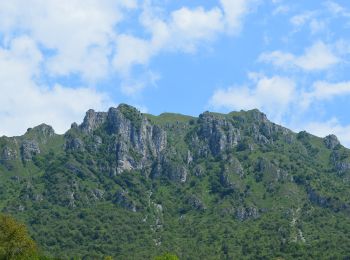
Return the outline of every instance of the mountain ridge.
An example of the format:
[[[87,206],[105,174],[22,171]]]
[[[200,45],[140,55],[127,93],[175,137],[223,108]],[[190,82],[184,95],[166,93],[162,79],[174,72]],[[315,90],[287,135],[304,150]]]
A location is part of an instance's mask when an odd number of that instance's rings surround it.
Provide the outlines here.
[[[350,186],[350,151],[341,145],[335,135],[319,138],[304,131],[297,133],[269,121],[266,116],[257,109],[224,114],[205,112],[196,117],[167,113],[156,116],[141,113],[136,108],[123,104],[104,112],[88,111],[81,125],[74,123],[64,135],[55,134],[53,128],[44,124],[29,129],[22,137],[0,137],[0,210],[13,215],[27,223],[33,236],[44,250],[52,255],[67,258],[74,256],[90,259],[111,255],[125,259],[149,258],[164,252],[174,252],[182,259],[229,259],[314,258],[337,255],[346,259],[350,242],[350,200],[348,195]],[[334,250],[320,250],[321,246],[334,247]]]

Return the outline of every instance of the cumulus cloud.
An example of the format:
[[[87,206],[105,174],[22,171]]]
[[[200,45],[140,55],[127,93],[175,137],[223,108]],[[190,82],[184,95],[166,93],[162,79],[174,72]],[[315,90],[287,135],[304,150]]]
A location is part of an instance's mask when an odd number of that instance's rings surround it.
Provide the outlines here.
[[[202,44],[215,38],[219,32],[223,31],[223,15],[221,10],[216,7],[210,10],[206,10],[201,7],[191,9],[183,7],[170,13],[169,19],[163,19],[153,12],[151,6],[147,6],[141,18],[142,25],[152,34],[148,40],[130,35],[120,35],[117,42],[116,56],[113,63],[116,69],[122,73],[127,74],[132,66],[136,64],[146,65],[152,57],[162,51],[172,51],[195,52],[198,45]]]
[[[162,51],[175,51],[194,52],[199,44],[212,39],[222,30],[222,13],[217,7],[207,11],[200,7],[193,9],[189,9],[184,7],[174,11],[170,15],[170,19],[165,21],[156,16],[148,9],[144,14],[142,18],[143,25],[151,32],[151,39],[146,39],[124,34],[119,36],[117,40],[116,56],[114,58],[114,65],[116,69],[124,75],[128,73],[133,65],[137,64],[146,65],[152,57]]]
[[[134,9],[140,7],[136,0],[124,0],[120,1],[108,0],[103,1],[93,0],[66,0],[58,1],[28,0],[25,7],[21,0],[0,2],[0,31],[4,33],[4,45],[15,37],[14,32],[24,34],[30,37],[44,49],[45,55],[44,63],[46,71],[52,76],[61,76],[78,75],[90,83],[107,77],[111,71],[111,63],[110,58],[114,56],[112,63],[117,72],[127,74],[132,66],[136,64],[146,65],[152,57],[164,50],[170,50],[190,52],[194,52],[199,45],[206,41],[214,39],[218,34],[226,29],[232,31],[238,30],[252,0],[242,0],[234,1],[222,0],[217,6],[207,10],[200,6],[193,8],[183,7],[177,10],[170,11],[164,18],[154,11],[158,7],[151,1],[145,1],[143,6],[144,12],[140,19],[143,26],[151,33],[150,38],[138,37],[134,35],[118,32],[117,25],[124,19],[127,14],[124,10]],[[28,12],[27,5],[32,6]]]
[[[306,49],[303,55],[297,56],[291,53],[287,52],[277,51],[262,53],[258,60],[261,62],[270,63],[277,67],[288,69],[295,67],[299,68],[306,71],[317,71],[324,70],[328,69],[342,61],[336,54],[334,54],[330,46],[326,44],[321,41],[316,42],[310,47]]]
[[[245,110],[257,108],[267,113],[273,120],[280,121],[282,117],[287,111],[292,103],[294,102],[296,94],[296,86],[292,79],[276,76],[269,78],[264,76],[258,79],[255,87],[232,87],[225,89],[220,89],[215,92],[210,100],[210,104],[215,108],[224,108],[234,110],[246,109]]]
[[[314,17],[316,13],[315,12],[307,11],[300,14],[293,16],[290,20],[291,24],[295,26],[296,27],[300,27],[302,26]]]
[[[67,88],[57,84],[52,87],[42,86],[36,82],[36,76],[43,61],[42,55],[36,44],[29,37],[15,38],[10,44],[9,49],[0,48],[0,80],[1,84],[0,107],[0,135],[19,135],[24,133],[27,128],[40,124],[44,122],[52,125],[59,133],[63,133],[73,121],[80,121],[85,111],[92,107],[98,109],[104,109],[111,103],[106,95],[90,88]]]
[[[345,8],[339,4],[333,1],[326,1],[325,4],[326,8],[333,14],[337,16],[342,15],[340,16],[350,17],[350,12]]]
[[[77,0],[48,1],[40,0],[33,0],[27,1],[25,6],[21,0],[14,0],[12,1],[1,1],[0,6],[0,29],[6,36],[5,38],[11,38],[14,32],[20,32],[29,36],[46,50],[51,53],[45,61],[48,72],[53,75],[57,76],[66,76],[75,73],[80,73],[83,78],[90,81],[99,79],[105,77],[108,72],[108,56],[112,54],[111,44],[114,40],[115,34],[114,26],[123,19],[121,8],[132,8],[136,6],[136,1],[118,1],[108,0],[104,1],[92,0],[85,1]]]
[[[99,83],[117,76],[122,80],[118,85],[125,95],[135,95],[146,86],[154,85],[159,77],[156,73],[149,73],[147,66],[153,57],[162,52],[176,52],[195,53],[199,48],[214,40],[221,34],[234,33],[240,30],[244,15],[249,11],[250,3],[256,0],[218,1],[217,5],[208,10],[201,6],[192,8],[184,7],[166,12],[162,15],[156,11],[155,1],[144,1],[142,5],[138,0],[85,0],[64,0],[60,1],[28,0],[24,6],[22,0],[0,1],[0,64],[1,98],[0,119],[3,123],[0,129],[0,134],[20,134],[28,127],[44,122],[52,124],[59,132],[63,132],[72,121],[79,120],[87,108],[103,109],[111,102],[107,95],[97,90]],[[142,37],[126,31],[119,31],[119,26],[134,9],[142,13],[138,20],[144,31]],[[66,86],[57,82],[61,79],[78,78],[74,86]],[[148,76],[139,75],[135,77],[132,70],[135,65],[143,66],[140,72]]]
[[[236,0],[234,1],[230,0],[220,0],[224,13],[224,19],[226,26],[226,27],[230,33],[236,33],[240,30],[242,22],[242,17],[249,11],[250,5],[251,5],[257,2],[256,1],[248,0]]]
[[[143,12],[140,18],[141,23],[145,29],[149,34],[149,38],[143,38],[127,34],[122,34],[117,37],[116,46],[116,54],[113,59],[113,66],[120,74],[124,76],[126,82],[131,82],[130,77],[131,69],[136,65],[148,65],[152,58],[162,52],[174,52],[195,53],[200,46],[205,46],[205,44],[214,40],[221,34],[239,33],[244,15],[249,12],[249,8],[254,1],[250,0],[246,0],[232,1],[222,0],[220,5],[207,10],[200,6],[195,8],[182,7],[167,14],[165,18],[160,15],[149,0],[143,6]],[[127,90],[127,93],[137,93],[137,91],[144,88],[143,84],[134,84],[134,89],[132,84],[124,83],[123,88]]]
[[[313,84],[312,90],[307,92],[303,93],[301,101],[303,103],[301,103],[304,108],[308,107],[311,103],[319,101],[330,100],[338,96],[343,96],[350,95],[350,82],[328,83],[330,82],[322,81],[318,81]]]

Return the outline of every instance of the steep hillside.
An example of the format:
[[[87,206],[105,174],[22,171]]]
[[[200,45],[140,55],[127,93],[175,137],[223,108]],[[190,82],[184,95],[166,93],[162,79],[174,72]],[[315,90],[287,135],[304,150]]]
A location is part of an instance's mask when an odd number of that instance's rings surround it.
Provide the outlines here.
[[[73,123],[71,129],[63,135],[57,135],[50,126],[41,125],[29,130],[21,137],[0,137],[0,210],[10,214],[27,223],[34,238],[45,252],[51,255],[66,258],[75,256],[90,259],[110,255],[123,259],[147,259],[165,252],[175,253],[182,259],[272,259],[280,257],[286,259],[350,259],[350,151],[341,145],[335,136],[331,135],[321,139],[305,132],[295,133],[268,120],[265,115],[257,110],[235,112],[224,114],[205,112],[197,118],[169,113],[156,116],[143,114],[129,105],[121,105],[106,112],[88,111],[82,124]]]

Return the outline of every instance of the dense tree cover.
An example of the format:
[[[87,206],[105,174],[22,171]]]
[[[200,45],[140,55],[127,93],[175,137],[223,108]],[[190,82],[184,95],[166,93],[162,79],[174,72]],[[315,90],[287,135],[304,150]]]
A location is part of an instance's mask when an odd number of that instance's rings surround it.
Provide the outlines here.
[[[346,259],[350,257],[350,196],[350,151],[339,144],[333,137],[326,139],[317,138],[305,132],[297,134],[269,122],[257,111],[232,113],[227,115],[204,113],[199,119],[175,114],[164,114],[160,116],[142,115],[130,107],[124,105],[119,109],[126,116],[116,115],[125,125],[112,125],[114,133],[108,128],[111,122],[104,122],[99,126],[88,131],[74,125],[64,136],[49,134],[41,128],[35,128],[16,140],[0,138],[0,167],[0,211],[11,214],[27,224],[30,234],[47,255],[63,258],[102,259],[109,255],[114,259],[190,259]],[[151,147],[163,144],[162,131],[166,132],[166,148],[159,154],[159,147]],[[30,140],[26,147],[21,146],[24,140]],[[33,140],[39,144],[40,154]]]
[[[179,258],[175,255],[168,253],[165,254],[160,256],[155,257],[154,260],[179,260]]]

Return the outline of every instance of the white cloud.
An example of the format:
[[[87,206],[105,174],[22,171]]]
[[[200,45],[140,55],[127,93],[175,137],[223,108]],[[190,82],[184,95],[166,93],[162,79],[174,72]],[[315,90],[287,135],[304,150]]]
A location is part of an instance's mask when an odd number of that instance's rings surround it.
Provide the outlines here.
[[[194,52],[197,46],[211,40],[223,29],[222,20],[222,13],[217,7],[207,11],[200,7],[194,9],[182,8],[172,12],[168,20],[163,20],[151,11],[149,6],[145,11],[141,19],[142,23],[151,34],[151,39],[144,39],[129,35],[123,35],[119,36],[117,42],[116,55],[113,63],[116,69],[124,75],[129,73],[133,65],[147,65],[152,57],[163,51],[175,51]]]
[[[299,27],[303,26],[306,23],[314,17],[315,13],[315,12],[308,11],[294,16],[290,19],[290,21],[294,26]]]
[[[122,85],[123,92],[129,95],[137,93],[144,88],[147,82],[144,82],[131,80],[131,69],[136,65],[140,65],[147,66],[152,58],[162,52],[179,52],[192,53],[196,52],[198,48],[215,39],[220,34],[238,32],[240,29],[243,16],[248,12],[249,3],[254,2],[251,0],[230,1],[224,0],[221,3],[223,9],[217,7],[207,10],[200,6],[195,8],[191,8],[183,7],[177,10],[170,12],[164,19],[157,11],[157,9],[150,2],[146,1],[142,15],[140,19],[141,23],[150,35],[150,38],[142,38],[126,34],[118,35],[116,43],[116,54],[113,59],[113,66],[124,78]]]
[[[287,5],[281,5],[277,6],[273,11],[272,14],[275,15],[285,14],[289,12],[290,11],[290,7]]]
[[[320,10],[316,10],[318,11],[307,11],[300,14],[294,16],[290,19],[290,23],[294,26],[294,32],[298,31],[304,26],[308,26],[308,29],[309,27],[311,33],[314,34],[322,32],[326,29],[327,29],[327,22],[328,20],[323,17],[320,17],[322,13]]]
[[[223,31],[223,25],[222,23],[223,15],[220,9],[216,7],[208,11],[206,11],[201,7],[191,10],[187,8],[182,8],[173,12],[171,15],[171,20],[169,26],[170,35],[172,36],[169,42],[170,45],[174,45],[175,48],[179,48],[190,52],[194,51],[197,45],[204,41],[213,39],[219,32]]]
[[[121,73],[126,77],[130,71],[131,67],[136,64],[141,64],[143,65],[148,63],[150,59],[154,52],[151,44],[147,41],[133,36],[127,35],[120,35],[117,42],[116,55],[114,59],[114,67]]]
[[[321,42],[317,42],[312,46],[306,50],[304,55],[296,58],[295,64],[305,70],[322,70],[327,69],[341,61],[340,60],[337,56],[335,56],[329,46],[320,41]]]
[[[137,0],[123,0],[119,1],[111,0],[64,0],[60,1],[28,0],[24,6],[22,0],[15,0],[11,1],[0,1],[0,31],[3,35],[1,46],[6,47],[18,34],[27,36],[41,47],[40,51],[43,57],[42,66],[47,77],[74,76],[81,77],[86,84],[93,85],[115,73],[120,73],[122,77],[130,77],[129,72],[134,65],[147,65],[153,57],[163,51],[184,52],[195,52],[198,48],[215,39],[220,33],[233,32],[239,31],[244,16],[249,10],[249,5],[257,0],[218,1],[217,6],[207,10],[200,6],[193,8],[184,7],[168,12],[163,16],[156,11],[158,7],[151,0],[143,2],[143,13],[140,19],[141,24],[149,33],[149,37],[140,37],[124,32],[118,32],[118,24],[128,17],[128,10],[140,7]]]
[[[293,67],[297,67],[306,71],[315,71],[326,70],[339,63],[342,60],[334,54],[330,46],[326,44],[319,40],[310,47],[306,49],[304,54],[300,56],[295,55],[287,52],[275,51],[261,54],[258,60],[262,62],[271,63],[275,66],[280,67],[287,69]]]
[[[84,114],[89,108],[104,109],[110,104],[108,97],[102,93],[90,88],[68,88],[58,85],[51,88],[38,85],[35,80],[35,76],[43,60],[41,53],[34,41],[27,37],[23,37],[15,39],[9,43],[9,49],[0,48],[0,89],[2,94],[0,96],[0,121],[2,122],[0,126],[0,135],[19,135],[24,133],[26,129],[45,122],[52,125],[59,133],[63,133],[73,121],[81,121]]]
[[[269,52],[263,53],[259,56],[258,61],[267,63],[271,63],[275,66],[280,67],[290,67],[294,65],[295,63],[295,57],[293,54],[280,51],[272,51],[274,52]]]
[[[346,55],[350,54],[350,41],[344,40],[345,39],[342,39],[338,40],[335,44],[336,51],[341,55]]]
[[[224,18],[226,25],[227,28],[230,33],[236,33],[240,30],[243,16],[248,12],[251,5],[256,4],[256,1],[248,0],[234,0],[236,1],[228,0],[220,0],[224,13]]]
[[[326,23],[323,21],[316,19],[312,19],[310,23],[310,29],[312,34],[314,34],[324,31],[326,27]]]
[[[213,107],[218,108],[222,107],[227,109],[236,110],[244,109],[244,110],[257,108],[262,110],[268,114],[273,120],[280,121],[282,117],[287,111],[292,103],[294,102],[296,94],[296,90],[295,83],[290,79],[276,76],[271,78],[263,77],[258,79],[254,88],[244,87],[232,87],[225,89],[220,89],[215,92],[210,101],[210,103]]]
[[[225,33],[236,33],[240,30],[243,17],[249,10],[249,8],[254,1],[250,0],[240,0],[236,1],[222,0],[221,7],[217,6],[207,10],[200,6],[195,8],[182,7],[167,14],[165,19],[156,11],[157,9],[148,0],[144,5],[144,10],[140,20],[141,23],[150,34],[149,38],[141,38],[130,35],[122,35],[118,37],[116,55],[113,61],[114,66],[117,70],[125,75],[129,73],[133,65],[147,65],[150,59],[161,52],[168,51],[172,52],[177,51],[193,53],[197,50],[199,46],[205,46],[205,43],[212,41],[220,34]]]
[[[63,0],[59,1],[27,0],[24,5],[22,0],[0,1],[0,88],[2,92],[0,99],[0,118],[2,122],[0,134],[21,134],[28,127],[44,122],[52,124],[58,132],[63,132],[72,121],[79,120],[87,108],[104,109],[110,102],[109,97],[92,87],[116,73],[124,80],[119,84],[125,94],[130,95],[137,93],[147,85],[154,85],[159,77],[157,74],[136,77],[130,72],[135,65],[146,66],[154,56],[162,52],[182,52],[193,53],[220,35],[239,32],[243,18],[255,0],[221,1],[211,9],[206,9],[200,6],[193,8],[184,7],[168,12],[163,16],[156,12],[156,6],[150,1],[144,1],[140,22],[146,36],[140,37],[126,31],[121,32],[118,26],[129,14],[130,9],[140,8],[137,0],[85,0]],[[62,76],[77,76],[86,87],[73,86],[67,87],[55,83],[55,79]],[[49,87],[45,82],[52,82]],[[148,71],[147,67],[142,69]]]
[[[327,1],[326,3],[325,1],[325,5],[329,11],[333,14],[337,16],[342,15],[340,16],[350,17],[350,12],[345,8],[339,4],[335,2],[331,1]]]
[[[93,81],[105,77],[108,72],[108,58],[112,51],[111,45],[116,34],[114,26],[124,18],[120,8],[131,8],[136,7],[136,1],[122,1],[104,0],[106,1],[90,0],[85,1],[77,0],[47,1],[43,0],[30,0],[24,5],[22,0],[0,1],[0,29],[10,40],[13,36],[13,32],[20,32],[27,35],[43,47],[51,52],[50,58],[45,60],[46,65],[49,73],[53,75],[65,76],[74,73],[80,73],[82,77],[89,81]]]
[[[313,84],[313,87],[311,91],[303,93],[301,101],[301,103],[304,108],[308,107],[311,103],[319,101],[328,100],[330,100],[338,96],[341,96],[350,95],[350,82],[331,83],[323,81],[318,81]]]
[[[194,52],[197,46],[213,39],[222,29],[222,14],[220,9],[216,8],[206,11],[201,7],[190,9],[184,7],[171,13],[169,21],[163,21],[148,10],[142,17],[142,23],[151,33],[151,39],[144,39],[129,35],[120,35],[117,39],[116,55],[113,63],[116,69],[124,75],[129,73],[132,66],[137,64],[146,65],[152,57],[162,51],[175,51]]]

